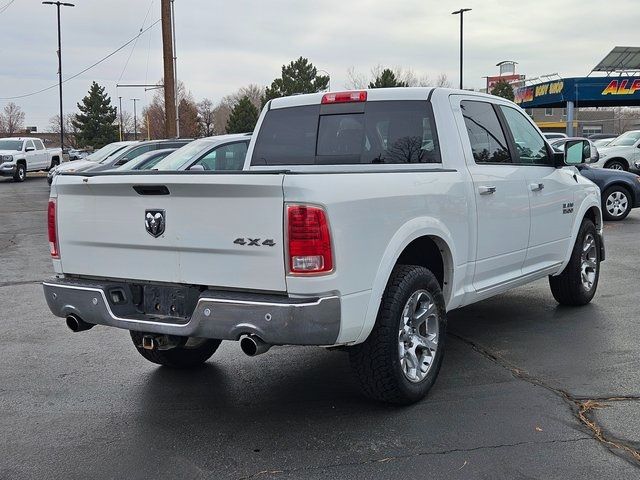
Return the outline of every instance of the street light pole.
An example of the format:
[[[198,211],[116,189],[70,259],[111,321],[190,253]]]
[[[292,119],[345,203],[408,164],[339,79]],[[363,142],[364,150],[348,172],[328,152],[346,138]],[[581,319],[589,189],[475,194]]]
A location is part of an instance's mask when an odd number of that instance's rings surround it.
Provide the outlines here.
[[[60,140],[61,148],[64,149],[64,128],[63,105],[62,76],[62,63],[61,40],[61,32],[60,9],[61,6],[74,7],[74,4],[57,1],[43,1],[42,4],[51,5],[57,5],[57,22],[58,44],[58,63],[59,71],[58,69],[59,81],[59,104],[60,126]]]
[[[137,140],[137,117],[136,102],[140,100],[139,98],[135,98],[131,99],[133,101],[134,119],[134,140]]]
[[[124,133],[123,128],[123,122],[122,103],[122,96],[119,96],[119,108],[120,128],[120,141],[123,141],[123,137]]]
[[[463,88],[463,22],[464,12],[473,10],[469,8],[463,8],[459,10],[452,12],[452,15],[460,15],[460,66],[459,87],[462,91]]]

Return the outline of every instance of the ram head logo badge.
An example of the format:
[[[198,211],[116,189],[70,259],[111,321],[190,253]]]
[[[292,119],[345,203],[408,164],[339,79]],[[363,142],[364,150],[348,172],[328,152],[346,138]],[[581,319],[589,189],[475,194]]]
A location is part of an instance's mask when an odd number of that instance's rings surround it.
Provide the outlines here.
[[[165,231],[165,210],[146,210],[145,215],[145,225],[147,232],[151,235],[156,238],[162,235]]]

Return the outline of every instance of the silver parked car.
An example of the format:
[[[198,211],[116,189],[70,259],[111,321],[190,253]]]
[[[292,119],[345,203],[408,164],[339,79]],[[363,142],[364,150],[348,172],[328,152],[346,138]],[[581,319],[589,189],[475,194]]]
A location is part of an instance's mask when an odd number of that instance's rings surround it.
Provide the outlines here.
[[[215,171],[220,170],[242,170],[251,136],[251,134],[233,134],[208,137],[196,140],[170,154],[154,166],[154,170],[166,171],[187,170]]]

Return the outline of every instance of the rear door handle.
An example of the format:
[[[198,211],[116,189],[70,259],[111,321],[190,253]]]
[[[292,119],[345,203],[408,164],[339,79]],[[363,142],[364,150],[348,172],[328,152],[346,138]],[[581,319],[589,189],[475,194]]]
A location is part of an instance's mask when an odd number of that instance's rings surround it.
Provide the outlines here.
[[[544,184],[542,183],[533,183],[529,185],[531,191],[539,191],[543,190],[544,186]]]
[[[478,191],[480,195],[488,195],[493,194],[497,191],[495,186],[478,186]]]

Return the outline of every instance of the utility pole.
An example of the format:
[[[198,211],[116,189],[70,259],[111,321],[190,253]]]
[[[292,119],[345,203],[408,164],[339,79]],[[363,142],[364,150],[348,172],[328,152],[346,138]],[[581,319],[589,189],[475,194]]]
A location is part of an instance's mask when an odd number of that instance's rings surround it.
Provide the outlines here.
[[[134,140],[137,140],[137,117],[136,102],[140,100],[139,98],[135,98],[131,99],[133,101],[134,119]]]
[[[74,4],[57,1],[43,1],[42,4],[51,5],[57,5],[57,22],[58,44],[58,65],[59,87],[59,104],[60,126],[60,140],[61,148],[64,149],[64,127],[63,104],[62,75],[62,62],[61,39],[61,32],[60,9],[61,6],[74,7]]]
[[[179,119],[180,115],[179,108],[179,90],[177,72],[177,64],[176,41],[175,16],[174,4],[174,0],[171,0],[171,7],[172,29],[172,36],[173,42],[172,46],[173,50],[174,83],[175,83],[176,107],[176,137],[179,138],[180,136],[180,123]]]
[[[176,89],[174,64],[172,20],[171,9],[171,0],[161,0],[161,17],[162,31],[163,53],[164,75],[165,125],[165,138],[175,138],[177,135],[176,96]]]
[[[122,96],[119,96],[119,109],[120,129],[120,141],[123,141],[123,133],[124,135],[123,128],[123,122],[122,103]]]
[[[459,87],[462,91],[463,87],[463,21],[464,13],[473,9],[467,8],[463,8],[459,10],[452,12],[452,15],[460,15],[460,64]]]

